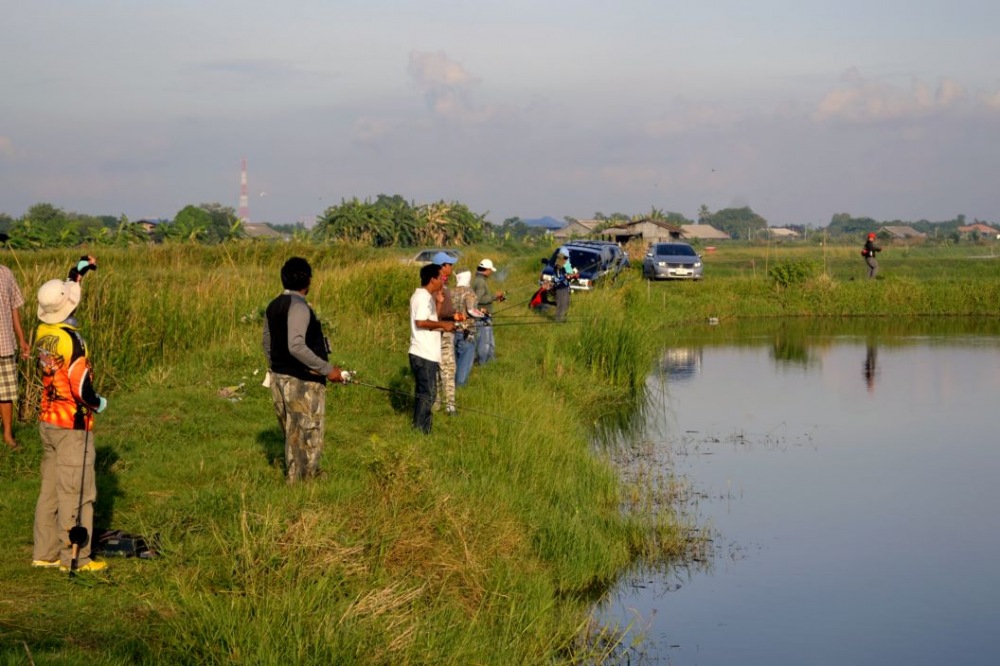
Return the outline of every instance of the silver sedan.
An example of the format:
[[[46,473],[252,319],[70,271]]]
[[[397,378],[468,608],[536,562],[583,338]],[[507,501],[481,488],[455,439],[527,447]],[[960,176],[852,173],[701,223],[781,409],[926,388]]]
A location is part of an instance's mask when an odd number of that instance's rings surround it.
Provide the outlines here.
[[[651,246],[643,260],[643,275],[649,280],[662,279],[675,279],[698,280],[702,279],[703,273],[703,264],[700,256],[693,247],[685,243],[656,243]]]

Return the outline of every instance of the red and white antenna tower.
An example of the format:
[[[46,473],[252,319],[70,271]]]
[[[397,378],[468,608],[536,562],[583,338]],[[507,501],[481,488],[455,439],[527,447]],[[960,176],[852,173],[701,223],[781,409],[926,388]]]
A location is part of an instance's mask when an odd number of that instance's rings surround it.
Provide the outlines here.
[[[245,158],[242,160],[241,177],[240,182],[241,184],[240,191],[238,217],[241,222],[245,224],[250,222],[249,213],[248,180],[247,175],[247,162]]]

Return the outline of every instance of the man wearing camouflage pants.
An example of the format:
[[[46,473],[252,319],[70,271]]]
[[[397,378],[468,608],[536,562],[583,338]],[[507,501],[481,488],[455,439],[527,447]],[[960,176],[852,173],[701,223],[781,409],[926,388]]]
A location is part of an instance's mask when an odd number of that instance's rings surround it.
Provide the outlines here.
[[[311,267],[305,258],[293,257],[286,262],[280,271],[284,291],[268,305],[264,320],[262,344],[270,367],[269,380],[276,415],[285,437],[285,456],[287,479],[290,484],[316,477],[319,472],[319,459],[323,449],[325,417],[325,385],[327,381],[340,382],[344,380],[340,368],[329,363],[329,344],[323,333],[319,320],[305,300],[311,283]]]
[[[454,332],[442,331],[441,336],[441,345],[442,349],[434,411],[439,410],[443,395],[446,413],[450,416],[455,415],[456,411],[455,395],[456,391],[456,370]],[[442,289],[434,294],[436,300],[438,321],[455,321],[455,309],[452,302],[452,294],[446,285],[452,273],[455,258],[444,252],[439,252],[433,257],[432,262],[440,266],[440,277],[442,281]]]

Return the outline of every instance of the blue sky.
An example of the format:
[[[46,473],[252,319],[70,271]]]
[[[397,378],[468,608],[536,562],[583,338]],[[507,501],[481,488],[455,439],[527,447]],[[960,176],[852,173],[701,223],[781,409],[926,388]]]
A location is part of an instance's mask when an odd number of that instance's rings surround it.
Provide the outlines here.
[[[696,217],[698,209],[749,205],[773,224],[825,224],[839,211],[884,220],[975,218],[1000,222],[1000,2],[974,0],[782,1],[506,0],[496,3],[454,1],[182,0],[0,0],[0,211],[17,217],[42,200],[81,213],[168,218],[190,203],[238,204],[240,161],[248,159],[251,220],[283,223],[307,221],[344,198],[399,194],[418,203],[457,199],[498,224],[506,218],[645,212],[654,207]]]

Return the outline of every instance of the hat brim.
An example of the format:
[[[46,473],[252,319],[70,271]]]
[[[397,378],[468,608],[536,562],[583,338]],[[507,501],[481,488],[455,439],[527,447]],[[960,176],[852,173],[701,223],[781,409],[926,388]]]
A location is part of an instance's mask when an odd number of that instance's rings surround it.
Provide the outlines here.
[[[79,283],[66,281],[66,297],[56,310],[44,310],[41,305],[38,306],[37,315],[42,322],[50,324],[55,324],[63,322],[69,317],[79,304],[81,297],[81,290]]]

